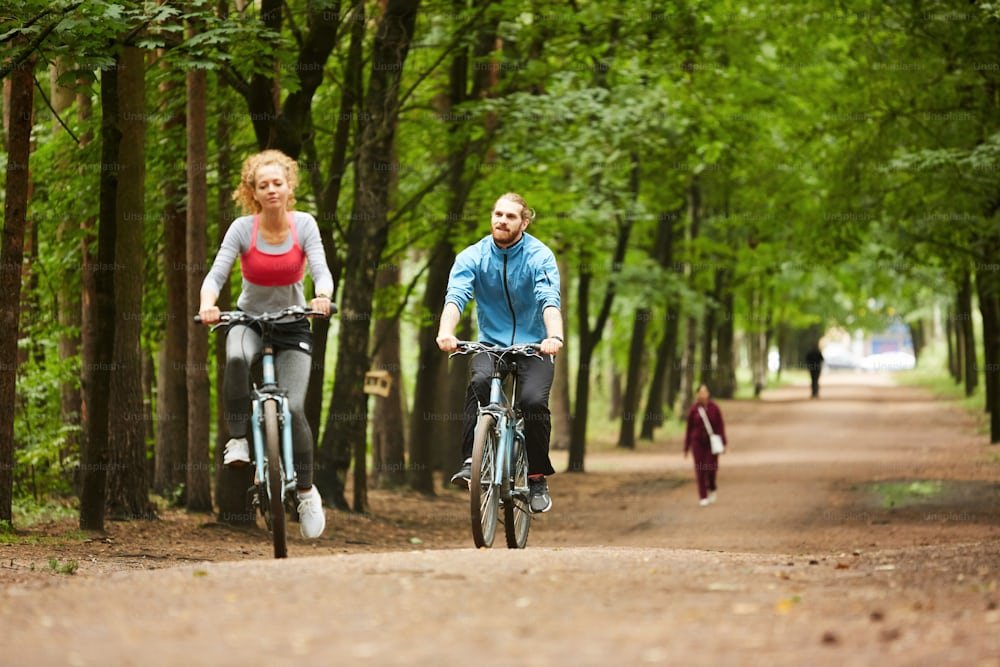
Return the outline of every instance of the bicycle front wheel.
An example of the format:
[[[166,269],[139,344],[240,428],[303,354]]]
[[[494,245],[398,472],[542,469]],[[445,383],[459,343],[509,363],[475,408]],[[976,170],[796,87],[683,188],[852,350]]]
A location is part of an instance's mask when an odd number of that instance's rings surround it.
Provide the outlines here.
[[[284,493],[284,481],[281,472],[281,459],[280,432],[277,414],[277,400],[264,400],[264,425],[267,487],[269,496],[268,507],[271,516],[270,524],[275,558],[287,558],[286,529],[286,524],[283,499]]]
[[[529,505],[528,472],[528,462],[525,444],[522,438],[514,438],[514,448],[511,475],[509,480],[510,486],[509,502],[505,500],[504,509],[504,521],[507,547],[523,549],[526,545],[531,519],[531,513]]]
[[[496,468],[497,436],[494,416],[485,414],[480,416],[475,431],[471,469],[470,492],[471,525],[474,542],[477,548],[491,547],[494,539],[498,516],[499,502],[498,487],[493,483]]]

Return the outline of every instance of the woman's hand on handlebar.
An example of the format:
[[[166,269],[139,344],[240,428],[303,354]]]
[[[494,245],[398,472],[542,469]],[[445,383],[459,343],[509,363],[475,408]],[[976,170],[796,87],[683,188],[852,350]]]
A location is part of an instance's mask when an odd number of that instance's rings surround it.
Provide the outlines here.
[[[205,325],[212,325],[218,323],[221,318],[221,310],[216,306],[211,306],[200,309],[199,314],[200,322]]]
[[[317,296],[310,301],[310,309],[319,313],[324,316],[329,317],[331,310],[331,299],[326,296]]]

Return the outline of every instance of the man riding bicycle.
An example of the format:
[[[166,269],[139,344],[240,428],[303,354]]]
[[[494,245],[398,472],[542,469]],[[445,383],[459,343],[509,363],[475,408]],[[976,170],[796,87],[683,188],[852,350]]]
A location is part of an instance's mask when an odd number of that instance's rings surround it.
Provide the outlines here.
[[[506,193],[493,206],[490,235],[465,249],[457,256],[451,271],[436,341],[441,350],[452,353],[459,346],[455,331],[467,302],[476,299],[480,342],[497,346],[540,343],[542,354],[555,356],[563,346],[563,325],[560,308],[560,278],[554,254],[545,244],[525,232],[535,213],[517,193]],[[547,512],[552,505],[545,476],[555,473],[549,458],[549,443],[551,426],[548,402],[554,369],[553,358],[521,356],[516,360],[529,470],[530,504],[532,512]],[[479,353],[470,362],[470,378],[464,414],[463,465],[450,480],[456,485],[467,486],[471,477],[471,455],[479,406],[488,404],[493,365],[488,355]]]

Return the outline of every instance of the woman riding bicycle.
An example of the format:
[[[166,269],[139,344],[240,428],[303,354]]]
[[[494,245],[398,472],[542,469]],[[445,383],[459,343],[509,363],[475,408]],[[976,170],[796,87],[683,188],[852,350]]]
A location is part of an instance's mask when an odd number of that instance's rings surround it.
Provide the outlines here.
[[[244,160],[240,184],[233,196],[247,214],[236,219],[229,228],[201,288],[199,316],[207,326],[221,320],[216,301],[236,259],[240,258],[242,288],[236,306],[241,310],[253,314],[277,311],[290,306],[306,306],[303,280],[307,263],[313,280],[315,295],[308,307],[326,315],[330,313],[333,283],[316,221],[310,214],[294,211],[294,191],[299,179],[297,163],[279,150],[266,150]],[[320,495],[313,485],[313,435],[304,414],[304,402],[311,366],[312,334],[307,320],[275,324],[271,335],[278,378],[286,391],[292,416],[292,434],[300,529],[304,538],[318,538],[325,530],[325,516]],[[260,329],[236,323],[227,330],[225,380],[226,420],[231,440],[226,444],[224,459],[225,465],[247,465],[250,461],[247,432],[250,415],[250,367],[263,349]]]

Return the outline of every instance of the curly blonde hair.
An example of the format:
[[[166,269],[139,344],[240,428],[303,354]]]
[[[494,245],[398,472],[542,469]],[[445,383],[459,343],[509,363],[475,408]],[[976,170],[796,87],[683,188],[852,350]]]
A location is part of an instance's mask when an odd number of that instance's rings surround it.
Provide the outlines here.
[[[245,213],[258,213],[263,209],[254,196],[256,175],[259,168],[266,165],[279,165],[284,171],[290,191],[286,210],[293,211],[295,202],[294,192],[299,182],[297,162],[279,150],[269,149],[250,156],[242,164],[240,184],[232,195],[233,200],[238,203]]]

